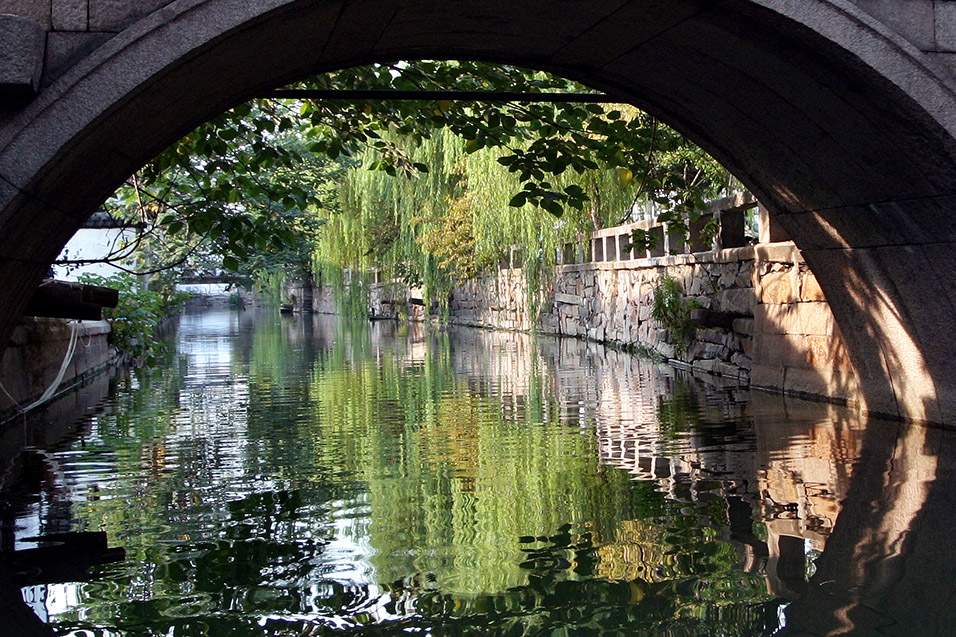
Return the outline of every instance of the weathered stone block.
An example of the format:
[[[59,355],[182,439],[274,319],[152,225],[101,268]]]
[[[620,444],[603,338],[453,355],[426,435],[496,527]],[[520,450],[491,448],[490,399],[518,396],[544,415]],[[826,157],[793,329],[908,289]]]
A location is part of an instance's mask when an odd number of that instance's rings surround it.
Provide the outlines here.
[[[731,289],[718,292],[716,296],[717,301],[717,305],[720,311],[736,314],[753,315],[756,304],[756,298],[753,289]]]
[[[35,21],[45,30],[51,28],[51,11],[50,0],[0,0],[0,14],[6,15],[17,16]]]
[[[741,349],[744,354],[752,358],[754,354],[754,342],[753,338],[743,337],[745,338],[741,338]]]
[[[737,274],[732,287],[741,288],[753,287],[754,261],[749,261],[747,262],[741,263]]]
[[[705,343],[717,343],[719,344],[723,342],[724,334],[721,330],[714,329],[701,328],[694,331],[696,340]]]
[[[582,297],[574,295],[558,293],[554,297],[556,302],[561,304],[574,305],[581,305],[584,300]]]
[[[755,255],[757,260],[763,262],[794,264],[803,262],[800,252],[792,242],[785,242],[762,244],[755,246]]]
[[[826,301],[825,295],[820,287],[815,275],[807,271],[803,276],[800,292],[800,299],[806,301]]]
[[[806,359],[809,367],[817,369],[822,368],[837,369],[845,371],[854,371],[854,367],[851,362],[842,339],[824,336],[806,336]]]
[[[734,355],[731,359],[731,363],[741,369],[750,370],[752,367],[753,362],[751,358],[744,354],[739,353]]]
[[[761,303],[768,304],[780,304],[793,302],[794,298],[792,280],[792,274],[788,271],[779,271],[777,272],[771,272],[759,278],[757,288],[757,298]]]
[[[934,49],[934,21],[933,0],[852,0],[863,9],[924,51],[928,51]],[[938,11],[939,6],[949,4],[946,0],[942,2],[935,2]]]
[[[806,343],[804,335],[788,334],[770,334],[758,333],[756,337],[753,358],[756,364],[800,368],[807,367]]]
[[[675,356],[675,348],[672,344],[665,342],[659,342],[655,347],[656,351],[657,351],[664,357],[668,359],[673,359]]]
[[[48,84],[63,75],[72,65],[111,38],[112,34],[105,33],[61,32],[54,32],[47,35],[46,60],[43,79],[44,84]]]
[[[782,387],[785,392],[799,395],[822,396],[827,396],[844,399],[849,398],[848,403],[854,406],[858,406],[858,402],[851,397],[860,396],[859,378],[852,372],[828,369],[789,369],[785,370]]]
[[[733,331],[736,333],[751,336],[754,334],[754,329],[755,322],[753,318],[739,318],[734,320],[733,325]]]
[[[57,31],[86,31],[88,27],[88,0],[53,0],[51,7],[52,28]]]
[[[721,289],[725,289],[735,287],[738,274],[738,268],[736,264],[728,264],[723,267],[723,270],[719,276],[717,282],[718,287]]]
[[[696,355],[696,358],[705,359],[720,359],[725,353],[725,348],[722,344],[705,342],[706,343],[699,343],[700,347]]]
[[[760,304],[755,310],[755,328],[758,333],[765,334],[796,334],[830,336],[833,334],[834,326],[833,316],[828,305],[823,302],[807,302],[803,303],[773,304]]]
[[[739,378],[741,374],[741,369],[737,366],[733,364],[725,362],[719,362],[715,365],[714,372],[724,377],[733,378]]]
[[[89,30],[100,31],[117,32],[135,21],[172,2],[174,0],[137,0],[133,3],[129,0],[89,0]]]
[[[741,341],[740,336],[732,332],[724,333],[721,343],[728,351],[728,356],[734,352],[740,351],[741,347]]]
[[[46,35],[42,26],[34,20],[8,15],[0,15],[0,94],[17,95],[29,95],[38,92],[43,66]]]
[[[782,390],[784,385],[785,370],[783,366],[770,364],[762,364],[755,361],[751,369],[750,382],[752,388],[756,388]]]

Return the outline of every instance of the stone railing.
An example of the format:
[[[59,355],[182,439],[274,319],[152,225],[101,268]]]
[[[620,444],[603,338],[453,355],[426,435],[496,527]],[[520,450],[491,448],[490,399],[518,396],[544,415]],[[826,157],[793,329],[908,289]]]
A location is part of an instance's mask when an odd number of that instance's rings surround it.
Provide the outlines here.
[[[746,211],[760,207],[755,198],[748,191],[711,202],[699,218],[689,224],[689,237],[678,236],[668,233],[668,224],[655,221],[640,221],[592,232],[587,242],[564,244],[558,262],[567,265],[581,263],[624,261],[742,247],[751,243],[751,238],[746,235]],[[632,237],[635,230],[641,230],[649,234],[654,247],[641,251],[632,247]],[[717,219],[717,233],[709,241],[705,234],[705,228],[712,219]],[[767,225],[769,221],[764,213],[761,218],[761,225]]]

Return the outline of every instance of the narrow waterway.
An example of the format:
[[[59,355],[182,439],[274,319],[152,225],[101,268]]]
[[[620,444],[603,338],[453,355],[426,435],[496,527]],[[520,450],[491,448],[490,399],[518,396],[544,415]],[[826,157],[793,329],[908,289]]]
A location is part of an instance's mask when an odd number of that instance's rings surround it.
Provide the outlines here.
[[[338,318],[225,312],[185,314],[162,366],[116,378],[107,398],[53,441],[14,427],[28,444],[4,467],[0,536],[6,551],[36,548],[31,538],[63,532],[106,532],[109,545],[126,553],[72,580],[40,574],[16,584],[27,605],[59,635],[146,635],[489,634],[512,635],[765,635],[802,629],[813,635],[841,629],[902,633],[911,615],[928,634],[952,619],[952,545],[913,530],[953,521],[942,457],[951,437],[946,432],[863,421],[832,406],[789,400],[716,385],[596,344],[466,329],[433,330],[387,322],[351,324]],[[905,600],[918,597],[923,608],[907,610]]]

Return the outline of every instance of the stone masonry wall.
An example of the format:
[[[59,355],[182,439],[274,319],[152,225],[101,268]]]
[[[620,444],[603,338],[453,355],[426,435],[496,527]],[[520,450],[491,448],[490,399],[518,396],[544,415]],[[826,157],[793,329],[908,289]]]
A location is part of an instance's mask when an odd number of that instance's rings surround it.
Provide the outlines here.
[[[861,392],[858,378],[829,305],[815,277],[796,248],[788,242],[756,246],[754,348],[751,382],[753,387],[783,391],[790,394],[814,397],[823,397],[852,406],[859,406],[855,397]]]
[[[72,329],[67,320],[46,318],[22,318],[0,362],[0,420],[16,412],[17,405],[26,405],[39,397],[56,377],[68,348]],[[74,354],[60,387],[59,391],[82,385],[113,362],[114,352],[108,344],[109,324],[105,321],[83,321],[78,324],[77,341]]]
[[[741,380],[748,380],[751,364],[754,299],[752,277],[754,257],[752,248],[737,248],[720,251],[624,261],[591,263],[560,266],[542,299],[540,312],[533,323],[529,317],[524,281],[520,270],[501,270],[496,279],[474,282],[452,292],[451,320],[457,323],[487,327],[521,330],[532,329],[546,333],[579,337],[620,346],[637,347],[651,351],[677,364]],[[651,317],[654,290],[665,275],[677,279],[685,304],[694,298],[698,307],[740,315],[732,330],[698,328],[693,342],[683,344],[676,342],[672,334]]]
[[[854,375],[829,308],[815,278],[792,243],[784,242],[692,254],[558,266],[555,278],[542,294],[539,313],[532,320],[521,270],[501,269],[497,275],[454,289],[450,306],[450,318],[453,323],[493,328],[567,335],[621,346],[644,348],[678,365],[744,382],[751,382],[754,387],[846,402],[846,397],[852,393]],[[691,343],[679,344],[671,333],[651,317],[654,290],[665,275],[677,280],[685,303],[693,299],[699,308],[721,312],[728,321],[728,327],[698,327]]]
[[[173,0],[0,0],[0,15],[14,16],[26,19],[35,25],[41,36],[36,44],[31,44],[30,51],[21,51],[21,56],[36,58],[41,69],[40,84],[45,86],[51,83],[78,61],[137,20],[169,4]],[[6,29],[17,29],[15,23],[4,22],[0,31],[6,35]],[[7,69],[0,64],[0,70]]]

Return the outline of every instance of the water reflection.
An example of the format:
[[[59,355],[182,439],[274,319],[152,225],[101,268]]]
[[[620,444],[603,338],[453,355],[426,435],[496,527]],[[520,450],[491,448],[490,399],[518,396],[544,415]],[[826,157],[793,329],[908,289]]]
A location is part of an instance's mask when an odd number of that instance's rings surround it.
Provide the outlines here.
[[[222,312],[183,316],[177,346],[163,369],[120,377],[110,398],[59,442],[20,427],[4,432],[7,441],[26,436],[28,445],[4,467],[1,538],[6,551],[31,547],[25,538],[51,532],[104,530],[128,555],[121,564],[95,567],[93,580],[24,588],[24,599],[61,635],[305,634],[431,631],[437,634],[729,634],[825,634],[841,630],[929,633],[933,626],[948,626],[952,555],[944,533],[953,508],[944,481],[954,473],[936,459],[952,438],[948,433],[888,423],[864,423],[828,405],[789,401],[699,381],[624,353],[585,343],[473,330],[437,331],[387,322],[354,326],[329,318],[260,316]],[[0,573],[0,590],[15,585],[15,575]],[[932,624],[915,617],[938,605]]]

